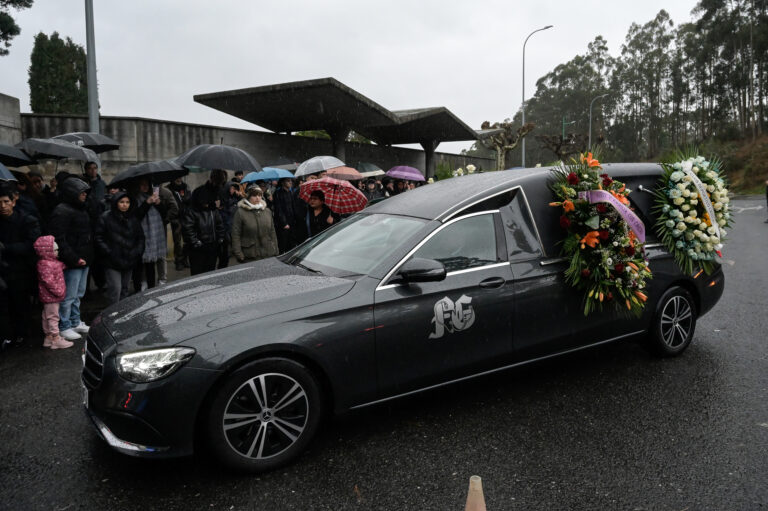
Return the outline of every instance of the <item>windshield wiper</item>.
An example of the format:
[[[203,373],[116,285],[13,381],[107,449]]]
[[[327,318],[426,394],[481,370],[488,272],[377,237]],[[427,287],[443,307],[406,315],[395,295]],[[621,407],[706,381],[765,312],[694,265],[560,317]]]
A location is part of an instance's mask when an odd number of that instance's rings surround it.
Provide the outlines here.
[[[322,273],[318,270],[313,269],[305,265],[300,263],[296,263],[296,266],[311,272],[314,273],[319,274]]]

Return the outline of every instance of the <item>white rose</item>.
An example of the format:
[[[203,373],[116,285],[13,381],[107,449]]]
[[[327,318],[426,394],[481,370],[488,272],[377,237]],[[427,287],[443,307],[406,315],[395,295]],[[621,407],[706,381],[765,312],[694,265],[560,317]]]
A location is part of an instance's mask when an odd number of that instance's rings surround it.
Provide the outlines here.
[[[698,238],[699,237],[703,234],[702,233],[700,230],[696,229],[693,232],[694,236]]]
[[[696,210],[691,210],[690,215],[691,217],[696,218],[698,214]]]
[[[689,232],[686,232],[684,236],[687,241],[691,241],[695,238],[694,237],[693,233]]]
[[[684,204],[681,206],[681,210],[686,212],[690,210],[690,206],[686,204]],[[685,200],[681,198],[683,201]]]
[[[699,224],[699,229],[703,231],[707,230],[708,228],[706,223],[703,222]]]
[[[721,210],[722,208],[722,204],[719,202],[715,202],[713,205],[714,210],[717,211]]]
[[[706,243],[705,246],[705,250],[711,252],[713,249],[714,248],[712,243]]]
[[[712,185],[708,185],[707,187],[707,191],[711,193],[715,191],[715,187]]]
[[[676,226],[676,228],[680,231],[684,231],[688,228],[687,227],[684,222],[679,222]]]
[[[682,205],[685,201],[685,199],[681,197],[680,197],[673,199],[673,203],[678,206]]]
[[[691,196],[691,192],[688,190],[686,189],[682,191],[683,198],[684,197],[689,197]]]
[[[707,177],[710,179],[715,179],[717,175],[715,172],[711,171],[710,171],[706,173],[706,177]]]
[[[725,226],[727,222],[726,221],[725,219],[721,219],[719,220],[718,221],[718,225],[722,226],[721,227]]]
[[[690,192],[690,199],[693,200],[697,199],[698,198],[698,194],[695,192]]]
[[[679,183],[675,186],[681,191],[682,191],[686,190],[687,186],[687,183]]]
[[[469,174],[470,173],[474,173],[474,172],[476,169],[475,165],[469,164],[466,168]]]
[[[709,236],[703,233],[702,234],[699,238],[702,242],[708,242],[710,238],[709,237]]]
[[[692,181],[692,179],[690,175],[686,175],[683,177],[683,181],[687,183],[688,183]]]
[[[687,160],[682,162],[681,167],[683,171],[691,171],[691,170],[693,166],[693,162],[691,160]]]
[[[698,205],[698,200],[693,199],[695,200],[690,200],[689,203],[693,206]]]
[[[710,235],[715,234],[716,231],[714,226],[710,226],[706,228],[706,230]]]
[[[730,200],[728,196],[727,195],[721,198],[721,202],[725,204],[728,204]]]

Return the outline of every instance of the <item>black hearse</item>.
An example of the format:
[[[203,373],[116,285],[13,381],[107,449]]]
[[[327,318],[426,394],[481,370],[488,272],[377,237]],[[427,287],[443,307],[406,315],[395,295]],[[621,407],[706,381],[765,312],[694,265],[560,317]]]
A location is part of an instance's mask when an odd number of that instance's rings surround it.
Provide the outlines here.
[[[634,190],[630,197],[650,236],[645,247],[653,273],[644,316],[634,319],[605,312],[584,317],[581,293],[563,283],[566,262],[559,256],[559,210],[550,206],[549,169],[529,169],[478,174],[446,180],[390,198],[332,227],[283,256],[189,278],[133,296],[108,309],[95,320],[87,339],[82,376],[85,406],[102,437],[115,449],[131,455],[163,457],[191,454],[199,437],[225,465],[243,470],[266,470],[290,461],[307,446],[324,414],[359,408],[539,360],[619,340],[642,337],[660,355],[680,354],[692,339],[697,318],[711,309],[724,291],[722,269],[710,274],[685,275],[652,234],[651,193],[662,170],[655,164],[605,164],[604,170]]]

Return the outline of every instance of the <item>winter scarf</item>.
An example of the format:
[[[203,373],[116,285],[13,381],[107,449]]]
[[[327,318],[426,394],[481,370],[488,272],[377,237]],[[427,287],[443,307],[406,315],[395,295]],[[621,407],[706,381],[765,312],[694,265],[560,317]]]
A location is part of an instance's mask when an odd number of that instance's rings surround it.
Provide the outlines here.
[[[162,217],[156,207],[150,207],[147,213],[141,221],[141,225],[145,235],[145,247],[142,260],[145,263],[153,262],[166,257],[167,249],[167,244],[165,226],[163,222]],[[147,196],[142,194],[141,200],[142,204],[146,200]]]

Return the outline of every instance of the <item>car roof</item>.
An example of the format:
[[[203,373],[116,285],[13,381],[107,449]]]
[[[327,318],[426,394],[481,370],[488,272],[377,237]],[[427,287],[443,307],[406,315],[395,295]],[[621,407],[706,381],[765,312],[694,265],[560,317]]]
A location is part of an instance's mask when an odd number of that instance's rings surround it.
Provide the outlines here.
[[[559,226],[558,219],[560,211],[547,205],[555,199],[549,187],[552,179],[552,170],[557,167],[542,167],[481,173],[443,180],[402,193],[366,208],[366,213],[378,213],[410,216],[443,222],[455,216],[463,210],[503,191],[519,186],[523,189],[530,208],[538,226],[546,255],[555,256],[554,244],[563,238],[559,229],[547,229],[547,225]],[[663,169],[657,163],[614,163],[602,165],[603,171],[612,177],[626,183],[630,189],[652,191]],[[653,194],[640,192],[631,196],[644,213],[648,214]]]

